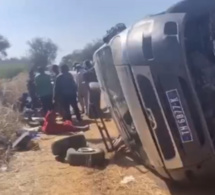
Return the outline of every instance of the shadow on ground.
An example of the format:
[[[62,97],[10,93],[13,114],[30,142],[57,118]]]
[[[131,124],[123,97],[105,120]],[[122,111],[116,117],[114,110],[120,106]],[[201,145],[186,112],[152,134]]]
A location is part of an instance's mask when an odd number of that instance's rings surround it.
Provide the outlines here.
[[[96,139],[87,139],[87,142],[94,144],[103,144],[104,143],[102,139],[103,138],[100,138]],[[112,140],[115,138],[111,138]],[[108,141],[108,140],[107,139],[107,141]]]
[[[162,180],[165,184],[171,195],[215,195],[215,186],[213,180],[208,180],[201,183],[195,184],[194,183],[184,184],[174,183],[170,181],[164,180],[157,174],[152,170],[150,170],[146,169],[145,171],[141,170],[141,163],[139,159],[134,155],[130,153],[116,153],[112,159],[110,160],[109,164],[115,164],[121,167],[125,167],[127,168],[132,167],[138,170],[140,173],[145,174],[149,172],[151,172]]]
[[[117,152],[110,161],[109,164],[114,164],[118,166],[127,168],[131,167],[134,168],[142,174],[146,174],[148,171],[147,169],[143,170],[138,166],[142,164],[140,163],[138,163],[138,158],[137,160],[136,156],[131,153]]]
[[[171,195],[214,195],[215,193],[215,187],[210,184],[209,185],[207,184],[193,185],[195,184],[180,185],[168,182],[167,181],[167,185],[169,189]]]

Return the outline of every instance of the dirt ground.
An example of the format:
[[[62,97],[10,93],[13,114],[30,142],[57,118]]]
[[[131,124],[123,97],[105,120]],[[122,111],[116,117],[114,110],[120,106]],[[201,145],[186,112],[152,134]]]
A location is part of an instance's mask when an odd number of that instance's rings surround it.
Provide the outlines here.
[[[54,141],[61,138],[61,136],[45,136],[45,135],[40,138],[39,143],[41,149],[37,151],[32,151],[16,153],[10,165],[8,172],[4,173],[0,173],[0,194],[3,195],[81,195],[215,195],[215,190],[210,191],[205,189],[200,189],[196,187],[192,188],[177,188],[171,185],[168,185],[149,171],[142,165],[137,165],[133,160],[121,155],[107,154],[106,156],[109,160],[109,164],[104,169],[95,169],[83,167],[72,167],[67,164],[56,161],[54,156],[51,153],[50,147],[53,142]],[[91,123],[90,131],[86,132],[86,136],[90,144],[99,147],[104,147],[101,140],[99,132],[94,123]],[[112,121],[106,122],[107,126],[110,131],[112,136],[117,136],[117,132],[114,124]],[[120,181],[126,176],[133,176],[136,180],[128,184],[120,184]]]

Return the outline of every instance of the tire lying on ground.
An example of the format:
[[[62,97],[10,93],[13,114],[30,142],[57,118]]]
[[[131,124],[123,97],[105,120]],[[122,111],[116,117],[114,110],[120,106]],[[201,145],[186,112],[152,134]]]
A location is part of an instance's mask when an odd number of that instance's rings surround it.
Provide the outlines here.
[[[75,135],[73,135],[71,136],[57,141],[52,144],[52,151],[53,155],[63,157],[65,157],[68,149],[71,148],[77,149],[88,146],[87,145],[86,140],[84,136],[85,135],[79,134]]]
[[[66,160],[70,165],[75,166],[87,166],[89,167],[100,166],[104,165],[105,159],[105,153],[102,149],[86,147],[85,148],[81,148],[77,150],[77,151],[72,148],[68,149],[66,157]]]

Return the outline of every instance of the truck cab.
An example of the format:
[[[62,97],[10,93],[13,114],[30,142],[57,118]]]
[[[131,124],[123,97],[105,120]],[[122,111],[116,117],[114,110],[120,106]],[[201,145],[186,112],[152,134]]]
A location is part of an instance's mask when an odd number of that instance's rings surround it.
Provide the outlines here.
[[[215,2],[211,0],[205,1],[198,1],[189,0],[180,2],[161,14],[148,17],[138,22],[132,26],[113,36],[110,40],[106,41],[102,47],[94,53],[94,58],[95,68],[101,89],[104,91],[114,119],[122,136],[127,144],[137,152],[142,157],[144,164],[157,171],[162,176],[177,181],[211,175],[215,174],[214,162],[215,130],[215,106],[214,102],[215,90]]]

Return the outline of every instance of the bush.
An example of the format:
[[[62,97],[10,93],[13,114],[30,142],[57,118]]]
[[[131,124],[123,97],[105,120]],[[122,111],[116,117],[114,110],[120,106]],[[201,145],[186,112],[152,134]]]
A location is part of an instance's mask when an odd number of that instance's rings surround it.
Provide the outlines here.
[[[8,138],[9,139],[11,139],[11,136],[22,126],[20,120],[20,114],[14,111],[12,108],[3,106],[4,105],[0,104],[0,113],[1,117],[0,122],[0,136],[4,136]]]
[[[13,105],[17,103],[18,98],[22,95],[22,93],[26,91],[26,88],[27,74],[23,73],[12,79],[8,80],[9,79],[1,79],[0,82],[0,132],[0,136],[3,135],[9,138],[20,126],[20,124],[21,124],[19,120],[20,116],[19,113],[15,112],[13,109]]]
[[[20,73],[26,71],[27,71],[27,67],[24,65],[10,66],[6,66],[2,65],[4,66],[0,66],[0,78],[6,79],[10,79],[16,76]]]
[[[22,93],[26,91],[26,87],[27,75],[28,74],[22,73],[12,79],[0,79],[0,131],[0,138],[5,136],[7,140],[13,140],[16,131],[20,129],[23,125],[20,120],[20,115],[19,113],[14,111],[13,109],[13,105],[17,102],[17,100],[22,94]],[[3,164],[8,163],[10,155],[0,143],[0,167],[2,163]]]
[[[20,117],[19,113],[15,112],[14,111],[12,108],[4,106],[1,103],[0,105],[0,116],[1,114],[0,123],[0,138],[3,139],[1,138],[5,139],[6,143],[5,144],[9,141],[9,140],[13,142],[16,134],[16,131],[20,129],[22,126],[21,122],[20,121]],[[12,154],[11,151],[7,146],[1,143],[0,148],[0,166],[4,165],[8,166],[9,161]]]

